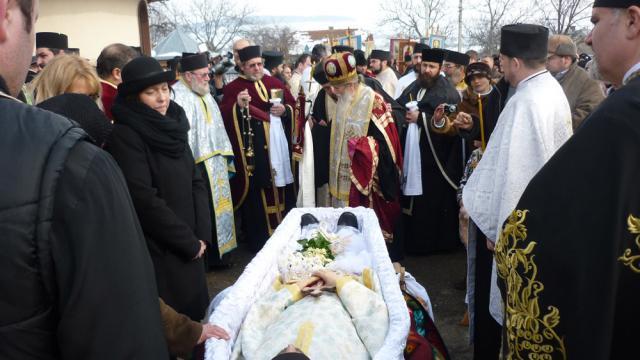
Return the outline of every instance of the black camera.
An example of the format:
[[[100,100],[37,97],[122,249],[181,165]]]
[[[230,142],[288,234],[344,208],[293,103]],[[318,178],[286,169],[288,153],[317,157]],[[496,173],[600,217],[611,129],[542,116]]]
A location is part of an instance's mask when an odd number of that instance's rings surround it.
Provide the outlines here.
[[[444,104],[444,113],[447,114],[452,114],[456,112],[457,110],[457,106],[454,104]]]
[[[233,55],[231,52],[227,52],[227,54],[223,55],[221,60],[212,67],[211,70],[212,75],[221,75],[225,73],[230,69],[234,67],[235,65],[233,61]]]

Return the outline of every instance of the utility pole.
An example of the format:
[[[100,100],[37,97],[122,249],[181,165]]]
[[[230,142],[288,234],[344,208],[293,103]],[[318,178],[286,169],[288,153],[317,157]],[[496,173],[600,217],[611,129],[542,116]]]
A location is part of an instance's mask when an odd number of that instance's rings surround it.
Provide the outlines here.
[[[462,19],[463,1],[464,0],[459,0],[459,8],[458,27],[458,52],[462,52],[462,27],[463,23]]]
[[[426,1],[422,1],[425,6],[425,37],[428,39],[430,35],[430,5],[429,3],[428,5]]]

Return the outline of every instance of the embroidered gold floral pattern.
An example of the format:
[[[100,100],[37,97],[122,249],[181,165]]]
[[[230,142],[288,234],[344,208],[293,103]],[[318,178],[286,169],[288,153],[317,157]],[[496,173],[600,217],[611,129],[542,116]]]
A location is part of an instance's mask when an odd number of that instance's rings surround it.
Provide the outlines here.
[[[627,266],[636,273],[640,273],[640,254],[632,255],[633,252],[631,248],[625,250],[623,255],[618,258],[623,264]],[[637,218],[630,214],[627,221],[629,231],[632,235],[636,235],[635,242],[636,246],[640,251],[640,218]]]
[[[527,228],[524,224],[528,211],[516,210],[511,215],[507,221],[497,245],[495,254],[498,274],[506,284],[505,322],[508,348],[506,359],[567,359],[564,342],[554,329],[560,322],[560,313],[558,307],[548,305],[546,313],[540,310],[539,295],[545,288],[543,283],[537,279],[538,271],[533,252],[538,242],[527,241]]]

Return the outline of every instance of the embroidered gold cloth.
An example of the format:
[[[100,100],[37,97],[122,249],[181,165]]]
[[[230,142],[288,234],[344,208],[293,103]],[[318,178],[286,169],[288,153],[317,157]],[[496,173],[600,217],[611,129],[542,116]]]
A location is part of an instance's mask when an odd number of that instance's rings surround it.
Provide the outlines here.
[[[637,218],[630,214],[627,221],[629,232],[634,235],[636,235],[635,240],[636,249],[632,250],[631,248],[626,249],[623,255],[619,257],[618,261],[621,261],[624,265],[629,267],[633,272],[640,274],[640,218]]]
[[[498,275],[502,278],[506,286],[505,309],[505,327],[507,352],[506,359],[567,359],[564,338],[560,338],[555,329],[560,322],[560,310],[554,306],[549,306],[545,309],[540,308],[539,297],[546,287],[538,278],[538,267],[535,261],[534,251],[537,245],[536,241],[528,241],[525,222],[528,211],[516,210],[509,217],[500,238],[496,245],[495,254]]]
[[[366,136],[368,131],[375,94],[373,90],[361,84],[358,87],[351,103],[347,104],[337,103],[335,117],[331,113],[326,116],[335,118],[331,127],[330,144],[330,148],[329,189],[332,199],[344,203],[343,207],[348,203],[351,184],[350,169],[351,163],[348,151],[348,139]]]

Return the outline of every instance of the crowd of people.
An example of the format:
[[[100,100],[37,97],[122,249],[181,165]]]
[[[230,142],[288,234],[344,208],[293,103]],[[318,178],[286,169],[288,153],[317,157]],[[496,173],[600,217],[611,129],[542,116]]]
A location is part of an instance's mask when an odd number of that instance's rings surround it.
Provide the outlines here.
[[[634,325],[640,314],[634,301],[640,293],[640,195],[637,184],[640,179],[640,2],[636,0],[596,0],[593,6],[593,28],[585,40],[596,56],[580,55],[573,39],[533,24],[515,24],[502,27],[499,54],[447,51],[416,42],[403,70],[397,67],[389,51],[377,49],[369,53],[338,44],[330,49],[320,43],[288,65],[284,54],[265,49],[247,39],[237,39],[229,56],[210,57],[209,53],[188,53],[163,63],[124,44],[107,44],[93,64],[69,48],[66,34],[37,31],[38,0],[0,0],[0,156],[1,160],[0,233],[4,248],[0,257],[0,358],[164,358],[197,354],[206,338],[230,339],[224,327],[201,322],[210,303],[205,272],[232,266],[228,256],[241,242],[257,253],[293,207],[369,207],[376,213],[391,261],[401,263],[406,255],[424,255],[465,248],[467,256],[465,314],[475,359],[522,358],[628,358],[633,352]],[[300,355],[300,350],[290,345],[285,351]]]

